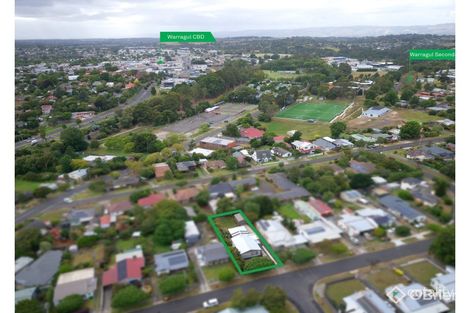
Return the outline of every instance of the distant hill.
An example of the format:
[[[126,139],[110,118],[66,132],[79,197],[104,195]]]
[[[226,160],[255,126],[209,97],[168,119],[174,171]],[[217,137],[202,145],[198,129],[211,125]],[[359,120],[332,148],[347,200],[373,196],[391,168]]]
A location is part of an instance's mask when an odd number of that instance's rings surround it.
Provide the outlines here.
[[[358,26],[336,27],[316,27],[297,29],[281,29],[251,30],[227,32],[213,32],[218,37],[237,37],[256,36],[279,37],[291,37],[295,36],[308,37],[356,37],[379,36],[391,35],[410,34],[452,35],[455,35],[455,23],[449,23],[447,24],[428,25],[406,26]]]

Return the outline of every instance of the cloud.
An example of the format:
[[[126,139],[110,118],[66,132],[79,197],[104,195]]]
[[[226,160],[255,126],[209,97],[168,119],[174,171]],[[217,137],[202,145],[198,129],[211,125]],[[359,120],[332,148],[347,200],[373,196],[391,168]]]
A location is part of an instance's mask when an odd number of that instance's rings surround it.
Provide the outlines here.
[[[217,32],[225,32],[255,29],[289,29],[326,26],[376,25],[381,26],[416,25],[445,23],[454,22],[454,0],[415,0],[411,2],[403,0],[342,0],[314,1],[230,0],[109,0],[16,0],[16,35],[17,39],[32,38],[90,38],[155,36],[160,30],[207,30]]]

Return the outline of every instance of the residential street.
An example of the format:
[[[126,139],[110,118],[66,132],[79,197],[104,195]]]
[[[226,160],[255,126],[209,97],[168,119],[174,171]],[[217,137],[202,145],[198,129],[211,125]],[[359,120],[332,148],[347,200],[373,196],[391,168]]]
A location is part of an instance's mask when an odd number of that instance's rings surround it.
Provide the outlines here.
[[[272,284],[280,287],[287,292],[288,297],[298,308],[301,313],[322,313],[322,311],[313,299],[312,293],[312,289],[315,282],[325,277],[356,269],[380,262],[390,261],[390,260],[427,252],[430,244],[432,240],[426,240],[377,252],[359,255],[334,262],[315,266],[269,277],[257,279],[244,284],[232,286],[194,296],[159,304],[142,310],[135,311],[135,313],[159,313],[176,312],[181,313],[190,312],[202,308],[202,302],[208,299],[215,298],[221,303],[229,300],[233,292],[237,288],[241,288],[245,291],[250,288],[254,288],[259,291],[268,285]]]

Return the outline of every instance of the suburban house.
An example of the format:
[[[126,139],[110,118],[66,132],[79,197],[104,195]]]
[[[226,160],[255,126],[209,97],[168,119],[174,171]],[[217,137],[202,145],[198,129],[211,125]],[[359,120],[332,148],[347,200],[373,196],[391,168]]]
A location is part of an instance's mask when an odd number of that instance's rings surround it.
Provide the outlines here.
[[[190,151],[189,152],[190,155],[197,154],[204,155],[202,156],[206,157],[206,158],[211,156],[214,152],[214,150],[206,149],[198,147]]]
[[[352,134],[351,137],[355,142],[361,142],[361,141],[368,144],[375,143],[377,140],[377,138],[371,136],[367,136],[362,134]]]
[[[253,127],[248,127],[250,128],[244,128],[240,129],[240,136],[246,138],[251,139],[249,140],[260,138],[264,135],[264,131],[258,129]]]
[[[392,195],[386,195],[386,196],[379,198],[379,202],[397,216],[401,217],[410,222],[422,223],[426,220],[426,216],[421,213],[417,210],[411,207],[408,202],[397,197]]]
[[[123,214],[129,210],[131,210],[133,206],[131,202],[127,200],[123,201],[122,201],[110,204],[105,208],[105,213],[112,215],[118,216]]]
[[[432,146],[430,147],[425,147],[423,148],[425,152],[429,154],[435,158],[439,158],[445,160],[453,160],[455,156],[455,153],[446,149],[436,146]]]
[[[234,193],[234,189],[231,184],[230,184],[226,182],[221,182],[214,185],[210,185],[208,188],[208,193],[209,191],[210,198],[215,199],[213,198],[218,198],[226,196],[229,194],[233,194]]]
[[[302,200],[295,200],[294,203],[294,207],[297,212],[302,215],[304,215],[308,217],[312,220],[314,220],[318,218],[318,217],[322,215],[317,211],[314,208],[310,203]]]
[[[37,287],[49,285],[51,283],[54,276],[57,272],[59,268],[63,253],[62,251],[56,250],[50,250],[41,255],[40,257],[17,273],[15,276],[15,281],[18,286],[23,287],[32,287],[37,286]]]
[[[310,153],[314,150],[314,146],[312,143],[304,141],[303,141],[296,140],[291,143],[292,147],[301,153],[305,154],[309,154]]]
[[[100,217],[100,227],[103,229],[109,228],[112,224],[116,222],[116,215],[111,215],[105,214]]]
[[[23,256],[15,260],[15,274],[17,273],[27,266],[31,264],[34,260],[34,259],[30,257]]]
[[[231,139],[227,139],[215,137],[205,137],[207,138],[203,138],[199,143],[199,147],[213,150],[222,149],[230,149],[235,147],[236,145],[236,141]]]
[[[370,108],[365,111],[362,112],[362,116],[373,118],[377,118],[382,116],[391,111],[390,109],[385,107],[380,106],[376,106]]]
[[[326,240],[333,240],[340,239],[341,237],[342,230],[335,225],[329,221],[321,217],[310,223],[301,225],[297,228],[299,233],[305,237],[311,244],[316,244]]]
[[[309,199],[309,203],[318,214],[324,217],[331,216],[333,213],[333,211],[331,207],[327,204],[321,200],[313,197],[310,197]]]
[[[157,163],[153,165],[154,169],[155,176],[157,180],[159,180],[165,178],[165,175],[167,172],[171,172],[171,170],[168,164],[161,162],[163,163]]]
[[[64,298],[70,295],[76,294],[84,296],[87,299],[92,298],[97,287],[97,280],[95,276],[95,272],[94,268],[87,268],[61,274],[58,278],[56,286],[54,290],[54,295],[53,300],[56,305]]]
[[[142,269],[145,265],[145,261],[144,257],[140,257],[126,258],[119,260],[116,256],[116,263],[108,270],[103,273],[102,279],[102,283],[103,287],[106,287],[118,283],[122,284],[138,282],[142,281]]]
[[[173,197],[175,201],[177,201],[181,203],[186,203],[196,198],[196,197],[199,193],[199,191],[197,188],[193,187],[187,187],[189,188],[178,189],[174,195]]]
[[[285,149],[278,147],[273,147],[271,151],[272,153],[273,154],[279,157],[283,158],[287,158],[292,156],[292,153],[289,151]]]
[[[191,220],[185,222],[185,235],[184,235],[186,243],[189,245],[191,245],[197,242],[201,237],[200,233],[197,227],[197,226],[193,220]]]
[[[259,193],[269,197],[277,199],[281,201],[286,201],[293,200],[310,196],[310,194],[305,188],[298,186],[287,178],[285,174],[281,173],[268,174],[268,179],[282,191],[278,192],[269,192]]]
[[[260,256],[262,254],[262,250],[258,243],[258,239],[256,235],[250,232],[246,226],[236,226],[238,227],[229,228],[228,231],[231,237],[232,242],[234,247],[238,250],[240,254],[243,259],[248,259],[256,256]]]
[[[219,242],[215,242],[202,246],[196,248],[196,253],[198,260],[200,266],[205,266],[219,264],[228,262],[229,256],[226,251],[223,245]]]
[[[177,271],[185,269],[189,267],[189,260],[187,255],[184,250],[176,250],[168,252],[154,255],[155,270],[157,275],[168,274]]]
[[[421,299],[416,299],[416,297],[410,297],[413,291],[418,290],[423,290],[426,288],[424,286],[415,282],[405,286],[404,284],[393,285],[386,288],[385,293],[386,295],[393,294],[393,290],[400,290],[403,297],[396,304],[397,308],[404,313],[439,313],[448,312],[449,308],[443,303],[437,300],[431,299],[427,300]]]
[[[334,139],[332,142],[336,147],[340,148],[347,147],[345,148],[353,147],[354,145],[353,143],[345,139]],[[326,138],[328,137],[323,137]]]
[[[268,162],[272,160],[272,155],[270,150],[256,150],[253,154],[252,156],[253,160],[257,162],[262,163]]]
[[[69,179],[76,181],[80,181],[84,179],[87,175],[88,173],[88,169],[86,168],[84,169],[78,169],[74,171],[70,172],[66,174]],[[59,179],[65,179],[65,175],[63,174],[58,176]]]
[[[360,162],[355,160],[351,160],[349,164],[350,167],[354,173],[369,174],[375,171],[376,166],[372,163],[366,162]]]
[[[256,222],[256,227],[260,232],[266,239],[273,248],[288,248],[297,247],[303,245],[307,243],[307,239],[302,235],[298,234],[293,236],[289,231],[282,223],[282,219],[280,216],[276,216],[271,219],[262,219]]]
[[[32,300],[37,298],[39,294],[39,289],[36,287],[30,287],[32,288],[27,288],[15,291],[15,305],[19,302],[25,300]]]
[[[195,170],[197,166],[197,163],[194,161],[181,161],[183,162],[178,162],[176,163],[176,167],[179,172],[187,172]]]
[[[374,220],[370,218],[357,215],[347,214],[343,214],[337,222],[338,226],[344,230],[350,237],[354,237],[359,236],[372,231],[378,227]]]
[[[388,302],[382,299],[377,293],[367,287],[365,290],[358,291],[342,299],[345,304],[345,312],[352,313],[395,313],[396,311],[394,307]]]
[[[146,208],[152,207],[154,205],[158,203],[166,198],[164,195],[156,193],[157,194],[152,194],[146,197],[139,199],[137,203],[140,206]]]
[[[446,303],[449,303],[455,301],[455,273],[454,268],[450,267],[446,267],[446,273],[440,273],[436,274],[436,276],[432,278],[430,284],[433,289],[439,294],[445,295],[442,300]]]
[[[125,171],[121,171],[121,175],[119,177],[115,178],[112,177],[108,175],[104,176],[103,180],[104,180],[106,184],[106,188],[108,191],[117,189],[124,188],[131,186],[137,186],[141,181],[139,176],[135,175],[131,172],[131,171],[127,170]]]
[[[357,203],[356,202],[365,204],[369,202],[367,200],[363,195],[363,194],[356,190],[348,190],[340,193],[340,198],[345,201],[353,203]]]
[[[322,150],[323,151],[328,151],[333,150],[337,148],[337,146],[331,142],[323,138],[319,138],[312,142],[314,146],[315,146]]]
[[[205,168],[213,170],[222,169],[226,168],[226,164],[224,160],[210,160],[206,162],[205,162],[204,166]]]
[[[414,197],[415,201],[416,201],[426,206],[434,206],[438,204],[439,200],[439,198],[433,194],[433,191],[429,188],[416,188],[411,191],[411,195]]]
[[[252,189],[257,187],[258,182],[257,182],[256,178],[252,177],[246,177],[248,178],[244,178],[236,180],[230,181],[229,184],[235,189],[240,186],[244,188]]]
[[[388,227],[392,226],[395,222],[395,218],[383,210],[379,208],[366,208],[362,209],[359,209],[354,212],[356,215],[372,219],[377,224],[380,226],[384,227]]]
[[[95,209],[86,209],[78,210],[72,209],[67,216],[68,221],[69,221],[71,226],[76,226],[87,223],[91,222],[95,217]]]
[[[402,179],[400,183],[400,188],[403,190],[410,190],[414,189],[418,187],[427,187],[428,185],[426,182],[420,179],[413,177],[408,177],[403,179]]]

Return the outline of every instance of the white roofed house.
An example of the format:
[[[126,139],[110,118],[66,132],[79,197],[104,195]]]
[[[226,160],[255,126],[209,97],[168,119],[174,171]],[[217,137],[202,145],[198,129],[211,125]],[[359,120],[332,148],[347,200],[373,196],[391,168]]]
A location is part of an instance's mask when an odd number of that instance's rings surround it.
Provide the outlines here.
[[[362,112],[362,115],[367,117],[374,118],[380,117],[384,115],[390,111],[390,109],[385,107],[379,106],[375,106],[377,107],[372,107]]]
[[[354,237],[362,235],[371,231],[378,227],[378,224],[372,219],[368,217],[360,216],[349,214],[343,214],[337,222],[339,227],[343,229],[350,237]]]
[[[387,287],[384,293],[391,298],[398,297],[400,298],[395,298],[396,305],[401,312],[406,313],[439,313],[448,312],[449,308],[445,304],[438,300],[434,299],[424,299],[421,297],[418,298],[409,296],[414,293],[413,292],[417,290],[421,291],[425,289],[425,287],[418,283],[412,283],[406,286],[402,284],[394,285]]]
[[[324,218],[321,217],[310,223],[298,226],[298,230],[299,234],[303,235],[310,242],[308,243],[314,244],[319,243],[326,240],[333,240],[340,239],[341,237],[342,230],[332,223]]]
[[[395,308],[391,304],[380,297],[377,293],[367,287],[365,290],[358,291],[348,296],[343,298],[343,300],[346,306],[345,312],[352,313],[394,313],[396,312]]]
[[[64,298],[70,295],[78,294],[83,296],[87,299],[92,298],[97,287],[97,280],[95,276],[95,272],[94,268],[87,268],[61,274],[58,279],[54,292],[54,302],[56,305]]]
[[[252,158],[253,160],[260,163],[263,163],[271,161],[273,159],[272,154],[270,150],[257,150],[253,153]]]
[[[302,141],[296,140],[291,143],[292,147],[301,153],[307,154],[312,152],[314,150],[314,146],[312,143],[304,141]]]
[[[443,295],[442,300],[447,303],[455,301],[455,273],[454,268],[450,267],[446,267],[446,273],[442,274],[440,273],[436,274],[436,276],[431,279],[431,287],[439,294]]]
[[[231,236],[232,244],[238,251],[243,259],[247,259],[258,256],[262,256],[262,250],[258,242],[259,240],[256,235],[252,233],[248,230],[246,226],[236,226],[238,227],[229,228],[228,231]]]
[[[283,247],[288,248],[295,247],[303,245],[307,243],[307,239],[302,235],[298,234],[293,236],[289,231],[282,223],[282,217],[276,216],[271,219],[263,219],[259,220],[256,224],[257,228],[260,232],[266,239],[273,248],[281,248]]]

